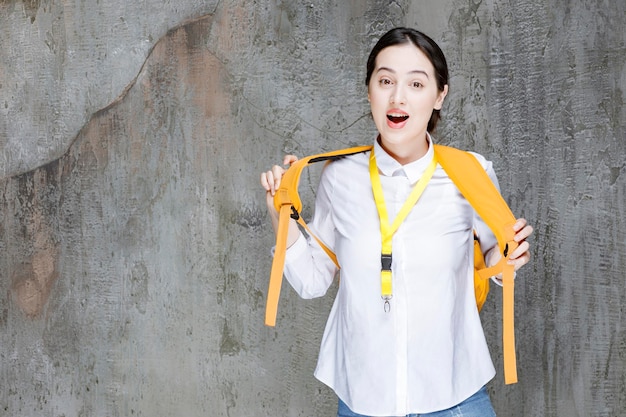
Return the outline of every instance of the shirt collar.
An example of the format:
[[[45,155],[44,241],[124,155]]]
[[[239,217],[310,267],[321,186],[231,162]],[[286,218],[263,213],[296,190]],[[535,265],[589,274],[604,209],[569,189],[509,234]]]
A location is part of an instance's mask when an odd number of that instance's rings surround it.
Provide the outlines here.
[[[426,154],[421,158],[413,162],[407,164],[403,166],[386,152],[381,146],[377,140],[375,141],[374,148],[377,166],[381,173],[386,176],[404,176],[408,179],[410,183],[414,183],[418,181],[430,162],[431,162],[434,156],[433,140],[429,133],[427,133],[428,149]]]

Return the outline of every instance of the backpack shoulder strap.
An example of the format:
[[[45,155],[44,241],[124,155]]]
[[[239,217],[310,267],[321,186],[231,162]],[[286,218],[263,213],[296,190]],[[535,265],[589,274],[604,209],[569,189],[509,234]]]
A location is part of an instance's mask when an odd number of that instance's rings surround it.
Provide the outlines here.
[[[517,246],[513,240],[514,232],[512,227],[515,223],[516,219],[506,202],[479,162],[471,153],[443,145],[434,145],[438,161],[460,191],[493,232],[497,239],[500,247],[504,252],[508,244]],[[508,252],[514,249],[509,247]]]
[[[513,225],[517,220],[495,186],[475,157],[470,153],[441,145],[434,145],[438,162],[460,191],[496,236],[500,250],[503,256],[499,263],[489,268],[483,269],[477,272],[485,279],[502,272],[503,278],[503,338],[505,381],[508,385],[517,382],[514,333],[514,267],[506,262],[508,254],[518,246],[514,239]],[[274,204],[279,213],[279,222],[276,237],[276,246],[273,260],[266,306],[265,325],[275,326],[279,297],[281,288],[285,257],[289,218],[295,218],[303,227],[308,228],[299,214],[303,208],[298,192],[299,181],[302,170],[311,163],[336,160],[349,155],[370,151],[373,146],[360,146],[314,155],[301,159],[293,163],[283,176],[274,198]],[[336,264],[336,257],[321,241],[317,240],[320,245]]]
[[[477,159],[470,153],[441,145],[435,145],[435,153],[441,166],[473,208],[496,236],[502,257],[499,263],[492,267],[484,269],[478,273],[485,279],[502,272],[503,290],[503,339],[505,382],[509,384],[517,382],[514,333],[514,267],[507,264],[507,256],[519,245],[514,240],[515,233],[513,229],[516,219],[509,207]]]
[[[272,265],[266,307],[265,324],[269,326],[275,326],[278,304],[282,282],[286,250],[289,218],[293,218],[308,231],[307,225],[301,217],[302,203],[298,193],[299,180],[303,169],[311,163],[326,161],[332,161],[347,156],[372,150],[372,146],[362,146],[350,148],[309,156],[292,163],[283,176],[274,197],[274,204],[279,214],[278,229],[276,235],[276,243]],[[337,265],[336,255],[311,233],[323,249]]]

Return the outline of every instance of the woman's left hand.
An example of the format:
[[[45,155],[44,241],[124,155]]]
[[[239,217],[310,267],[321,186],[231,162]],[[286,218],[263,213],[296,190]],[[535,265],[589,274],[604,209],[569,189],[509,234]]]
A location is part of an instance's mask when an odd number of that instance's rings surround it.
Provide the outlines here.
[[[515,265],[515,270],[517,270],[530,261],[529,243],[525,240],[533,233],[533,227],[527,224],[527,220],[519,217],[513,227],[515,232],[514,240],[520,245],[508,256],[508,263]]]

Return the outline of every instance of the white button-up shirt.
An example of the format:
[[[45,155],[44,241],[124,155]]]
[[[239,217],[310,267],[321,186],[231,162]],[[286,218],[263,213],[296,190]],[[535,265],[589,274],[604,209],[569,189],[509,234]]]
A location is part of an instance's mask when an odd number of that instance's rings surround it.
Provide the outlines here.
[[[316,197],[314,218],[309,225],[314,233],[336,253],[341,268],[339,288],[324,333],[315,376],[330,387],[356,413],[374,416],[396,416],[414,413],[426,413],[449,408],[471,396],[496,375],[476,307],[473,286],[473,228],[478,232],[484,252],[496,245],[495,238],[439,165],[418,202],[393,236],[392,268],[393,294],[390,311],[385,313],[381,293],[381,239],[379,218],[372,191],[368,167],[369,153],[347,157],[329,164],[324,168]],[[333,281],[337,268],[315,242],[302,236],[287,250],[285,276],[301,298],[312,298],[324,295]],[[391,223],[434,155],[433,147],[419,160],[402,166],[375,143],[375,153]],[[498,186],[491,163],[476,155],[493,182]]]

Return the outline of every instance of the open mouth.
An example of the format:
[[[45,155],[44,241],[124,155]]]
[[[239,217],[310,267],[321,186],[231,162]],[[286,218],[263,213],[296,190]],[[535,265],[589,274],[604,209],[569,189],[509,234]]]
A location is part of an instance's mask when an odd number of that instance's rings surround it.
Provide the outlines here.
[[[401,123],[405,121],[409,118],[409,116],[405,114],[406,115],[398,114],[387,114],[387,116],[388,120],[395,124]]]

